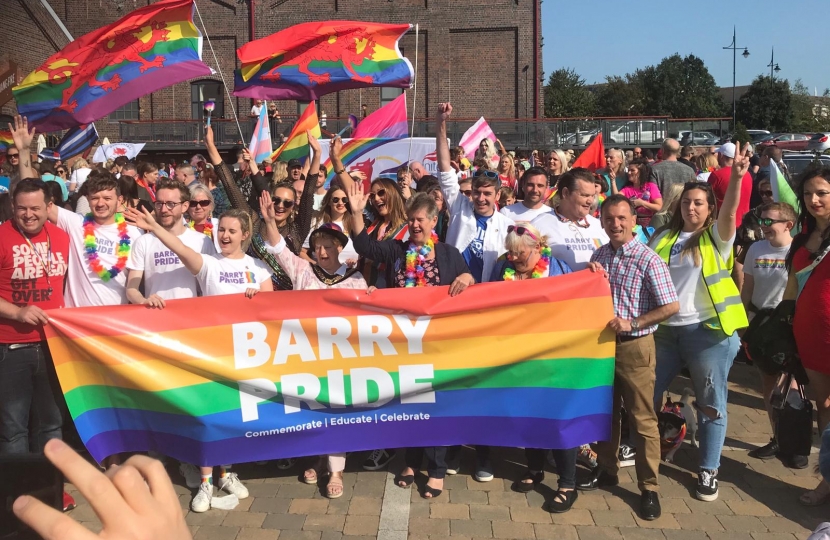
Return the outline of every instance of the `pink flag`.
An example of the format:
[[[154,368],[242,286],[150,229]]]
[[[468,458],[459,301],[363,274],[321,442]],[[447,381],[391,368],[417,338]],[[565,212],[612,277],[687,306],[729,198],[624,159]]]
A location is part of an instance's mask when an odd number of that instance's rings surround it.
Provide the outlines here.
[[[407,125],[407,119],[406,96],[403,92],[399,97],[369,115],[360,122],[351,137],[352,139],[371,138],[402,138],[408,136]]]
[[[478,149],[481,140],[487,138],[495,143],[497,137],[483,117],[481,117],[472,127],[467,130],[461,138],[459,145],[464,148],[467,158],[472,161],[473,157]]]

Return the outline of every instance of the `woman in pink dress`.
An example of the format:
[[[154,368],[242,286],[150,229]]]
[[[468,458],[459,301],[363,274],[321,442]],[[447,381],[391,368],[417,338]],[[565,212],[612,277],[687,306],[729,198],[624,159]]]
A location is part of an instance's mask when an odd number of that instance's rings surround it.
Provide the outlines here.
[[[310,233],[309,248],[315,255],[317,264],[312,264],[287,248],[285,240],[280,234],[277,224],[273,201],[268,191],[264,191],[260,197],[260,207],[265,224],[264,237],[266,251],[275,257],[293,284],[293,290],[350,289],[366,290],[368,285],[359,271],[340,263],[339,256],[349,239],[343,232],[340,226],[334,223],[326,223]],[[327,458],[329,478],[326,489],[326,497],[331,498],[340,498],[343,493],[343,483],[342,474],[345,467],[346,453],[337,453],[319,457],[320,461],[313,467],[306,470],[303,475],[303,482],[310,484],[316,484],[318,480],[318,469],[322,468],[323,459]]]

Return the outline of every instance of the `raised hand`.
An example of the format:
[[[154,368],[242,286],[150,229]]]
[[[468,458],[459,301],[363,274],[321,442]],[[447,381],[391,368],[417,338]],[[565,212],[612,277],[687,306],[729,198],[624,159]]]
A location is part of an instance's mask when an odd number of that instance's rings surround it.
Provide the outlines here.
[[[733,161],[731,175],[733,179],[741,180],[748,172],[750,166],[749,143],[745,143],[738,153],[736,150],[736,155]]]
[[[317,138],[312,134],[310,130],[307,130],[306,132],[308,139],[309,145],[315,154],[315,155],[319,155],[321,148],[320,144]]]
[[[33,126],[30,133],[27,118],[18,115],[14,117],[14,124],[8,124],[15,146],[21,154],[25,152],[28,155],[33,140],[37,130]]]
[[[147,231],[152,231],[157,224],[151,212],[143,208],[141,212],[136,209],[127,207],[124,212],[125,219],[133,224],[137,227]]]
[[[352,213],[359,216],[366,207],[369,198],[367,194],[364,194],[364,190],[362,182],[354,182],[348,191],[348,195],[350,206]]]
[[[250,152],[248,148],[243,148],[243,157],[244,161],[249,162],[253,159],[252,158]]]
[[[272,223],[276,221],[274,205],[272,198],[270,194],[267,190],[263,190],[260,196],[259,201],[260,205],[260,209],[264,218],[266,222]]]
[[[205,130],[204,139],[206,147],[210,149],[215,147],[214,135],[213,130],[211,126],[205,126]]]
[[[332,161],[339,160],[343,145],[342,140],[339,136],[336,136],[331,139],[330,144],[330,157]]]
[[[438,112],[436,120],[440,122],[446,122],[450,118],[453,108],[450,103],[440,103],[438,108]]]

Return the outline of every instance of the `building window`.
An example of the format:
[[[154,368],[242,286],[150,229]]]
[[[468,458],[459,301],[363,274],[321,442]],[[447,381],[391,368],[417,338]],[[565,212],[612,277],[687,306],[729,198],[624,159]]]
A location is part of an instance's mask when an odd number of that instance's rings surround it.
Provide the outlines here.
[[[126,104],[109,114],[109,122],[115,122],[129,120],[140,120],[140,107],[138,99]]]
[[[191,118],[195,120],[203,120],[204,116],[204,102],[211,100],[215,102],[215,107],[211,117],[215,119],[224,117],[224,104],[223,95],[224,89],[221,82],[210,80],[191,82]]]
[[[380,106],[382,107],[389,103],[398,97],[402,94],[404,90],[400,88],[382,87],[380,89]]]

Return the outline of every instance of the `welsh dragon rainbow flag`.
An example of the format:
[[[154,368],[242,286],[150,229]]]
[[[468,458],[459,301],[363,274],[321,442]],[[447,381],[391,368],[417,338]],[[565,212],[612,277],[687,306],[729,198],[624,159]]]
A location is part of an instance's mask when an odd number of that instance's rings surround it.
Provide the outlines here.
[[[602,275],[587,271],[531,281],[481,284],[451,299],[447,287],[381,290],[368,297],[364,291],[338,290],[261,293],[250,300],[238,295],[168,301],[164,311],[131,305],[51,310],[45,331],[63,392],[81,438],[95,460],[120,452],[151,450],[201,466],[393,447],[469,444],[542,448],[571,448],[610,436],[615,347],[615,334],[605,326],[614,315],[608,282]]]

